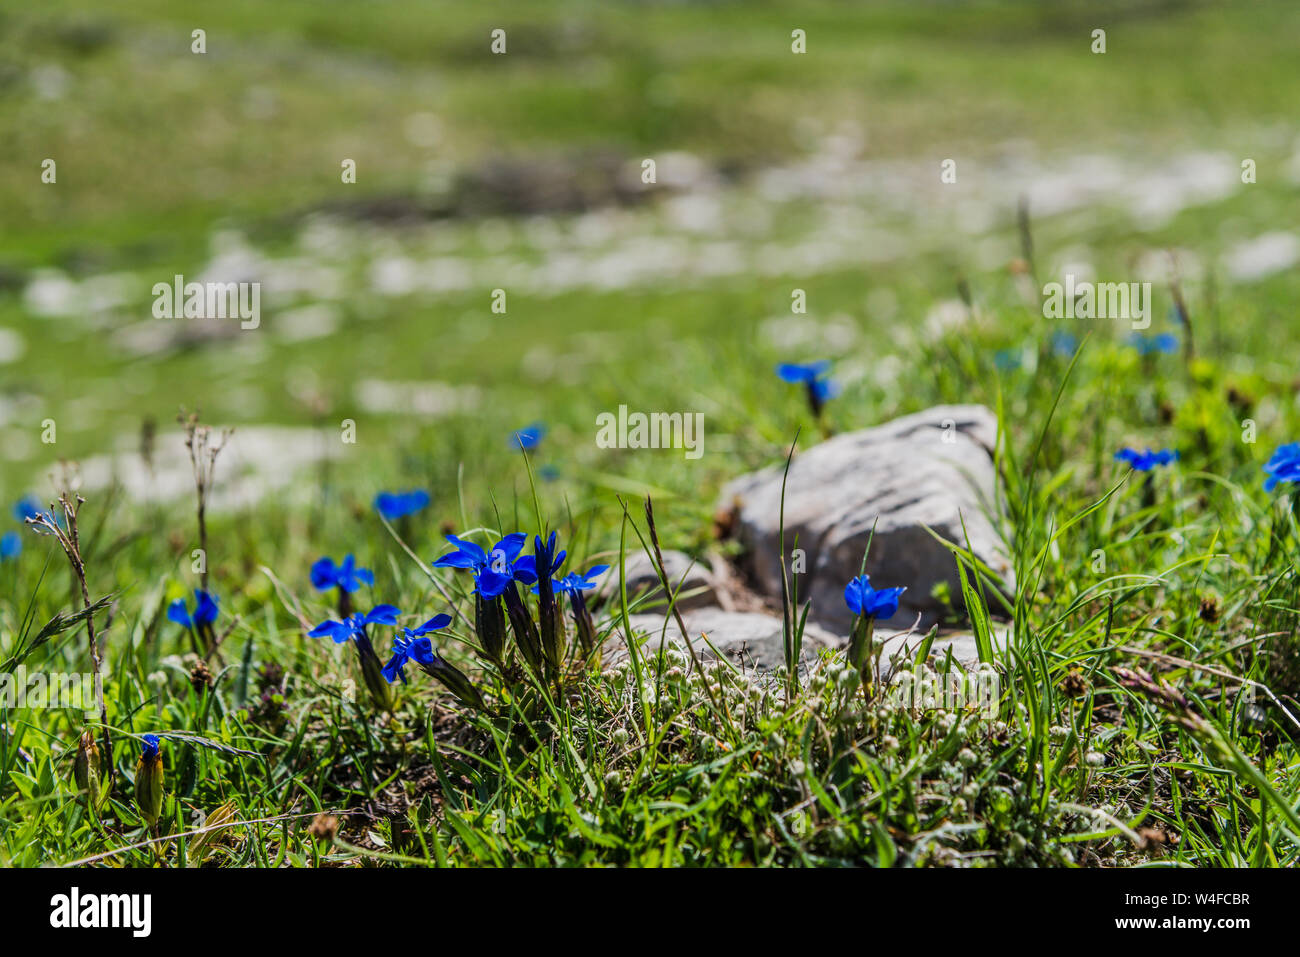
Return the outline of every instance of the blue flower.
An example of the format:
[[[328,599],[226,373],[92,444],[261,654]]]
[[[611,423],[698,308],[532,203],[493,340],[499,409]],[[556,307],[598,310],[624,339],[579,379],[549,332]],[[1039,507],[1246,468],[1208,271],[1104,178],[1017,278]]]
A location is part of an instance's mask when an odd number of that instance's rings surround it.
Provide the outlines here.
[[[539,535],[534,538],[534,553],[530,556],[523,556],[514,564],[515,578],[528,584],[536,584],[542,574],[552,578],[566,559],[567,552],[562,550],[556,556],[555,551],[557,532],[553,531],[544,545]],[[543,569],[540,574],[538,568]]]
[[[22,550],[22,544],[20,536],[15,531],[9,531],[0,536],[0,561],[14,558],[20,554]]]
[[[318,590],[325,591],[335,587],[349,593],[356,591],[363,583],[373,588],[374,582],[373,572],[368,569],[356,567],[354,556],[349,553],[340,565],[336,565],[330,557],[323,557],[311,566],[310,575],[313,586]]]
[[[38,500],[33,496],[27,495],[13,505],[11,512],[17,522],[26,524],[27,519],[38,519],[43,518],[52,524],[56,524],[61,528],[66,528],[63,517],[56,517],[52,511],[46,508],[42,508]],[[38,534],[52,534],[47,530],[40,528],[32,528]]]
[[[535,449],[547,432],[545,425],[539,422],[535,422],[512,433],[509,442],[511,448],[525,451]]]
[[[554,585],[557,591],[563,594],[576,595],[582,591],[591,589],[597,586],[596,578],[608,569],[609,565],[596,565],[584,573],[572,572],[562,578],[554,580]]]
[[[160,740],[158,736],[154,734],[145,734],[142,739],[142,750],[141,759],[144,761],[151,761],[157,758],[160,752],[159,748]]]
[[[1174,354],[1178,348],[1178,337],[1171,333],[1165,333],[1149,336],[1138,333],[1134,333],[1129,340],[1130,344],[1141,355],[1145,356],[1157,353]]]
[[[1072,356],[1077,349],[1079,339],[1073,333],[1058,331],[1052,336],[1051,345],[1052,351],[1058,356],[1067,358]]]
[[[1265,491],[1272,491],[1279,483],[1286,482],[1300,484],[1300,441],[1280,445],[1262,468],[1269,476],[1264,485]]]
[[[820,379],[828,373],[832,363],[828,360],[818,360],[810,363],[783,363],[777,366],[777,373],[784,381],[794,384],[799,384]]]
[[[826,377],[832,363],[828,360],[819,360],[811,363],[784,363],[777,366],[777,374],[782,380],[794,384],[802,384],[807,387],[810,396],[818,407],[825,401],[838,395],[840,391],[839,384]]]
[[[188,611],[187,605],[184,599],[177,599],[170,604],[167,611],[167,615],[169,619],[187,628],[192,629],[200,625],[213,623],[218,614],[218,600],[211,594],[201,589],[194,589],[195,607],[193,614]]]
[[[473,570],[476,587],[482,596],[489,599],[499,597],[516,575],[517,559],[527,538],[523,533],[512,533],[503,538],[488,552],[476,544],[451,535],[444,536],[456,549],[433,562],[434,567],[447,567]]]
[[[321,623],[308,632],[309,637],[329,636],[337,645],[365,636],[365,627],[370,624],[396,625],[400,610],[393,605],[377,605],[367,614],[356,613],[341,621],[331,619]]]
[[[994,353],[994,365],[997,370],[1005,372],[1012,371],[1021,367],[1021,358],[1017,352],[1010,350],[999,350]]]
[[[430,633],[444,628],[451,623],[451,616],[441,613],[415,629],[403,629],[403,635],[394,637],[394,654],[382,671],[384,677],[390,684],[399,679],[405,684],[404,666],[411,660],[420,665],[433,665],[437,658],[430,639],[426,636]]]
[[[1126,447],[1118,451],[1115,455],[1115,460],[1128,462],[1134,470],[1144,472],[1151,471],[1154,467],[1168,465],[1179,459],[1179,453],[1175,450],[1162,450],[1155,453],[1149,449],[1141,452]]]
[[[45,511],[33,496],[28,495],[19,500],[12,508],[12,513],[15,520],[19,522],[25,522],[28,517],[36,518]]]
[[[423,490],[415,489],[406,492],[396,493],[380,492],[374,500],[374,506],[385,519],[394,520],[419,511],[428,506],[431,500],[429,493]]]
[[[583,592],[597,586],[596,578],[608,569],[608,565],[596,565],[584,573],[571,573],[553,582],[554,590],[568,596],[570,608],[583,654],[587,658],[596,652],[598,645],[598,638],[595,625],[587,605]]]
[[[523,572],[516,566],[516,576],[522,578],[528,574],[535,576],[537,587],[539,636],[544,658],[548,671],[553,674],[557,673],[562,664],[563,627],[558,605],[556,601],[553,577],[565,560],[567,552],[556,550],[557,532],[552,531],[545,544],[540,536],[535,536],[531,568],[522,558],[519,564],[523,565]]]
[[[895,587],[876,590],[870,586],[868,575],[864,574],[848,582],[844,592],[845,601],[851,611],[866,618],[891,618],[897,612],[899,599],[906,587]]]

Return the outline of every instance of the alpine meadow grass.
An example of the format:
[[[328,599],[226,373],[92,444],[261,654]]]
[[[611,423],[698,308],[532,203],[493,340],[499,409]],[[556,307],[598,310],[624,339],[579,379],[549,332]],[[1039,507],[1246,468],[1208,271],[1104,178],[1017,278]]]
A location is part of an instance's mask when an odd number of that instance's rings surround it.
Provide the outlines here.
[[[0,198],[9,209],[0,257],[0,864],[10,867],[218,869],[520,867],[1294,868],[1300,865],[1300,390],[1291,320],[1300,287],[1300,143],[1294,132],[1296,8],[1270,0],[1238,12],[1213,3],[757,3],[450,5],[437,17],[408,0],[347,12],[304,2],[230,3],[192,13],[152,0],[116,12],[52,0],[2,17]],[[828,477],[799,473],[801,455],[931,409],[936,460],[960,437],[986,453],[981,499],[941,534],[924,511],[930,475],[904,455]],[[152,315],[150,289],[185,276],[257,284],[258,318]],[[760,470],[775,483],[767,554],[724,486]],[[950,410],[983,405],[997,424],[987,441]],[[892,509],[858,508],[878,484],[896,491]],[[794,483],[818,480],[831,489],[809,507]]]

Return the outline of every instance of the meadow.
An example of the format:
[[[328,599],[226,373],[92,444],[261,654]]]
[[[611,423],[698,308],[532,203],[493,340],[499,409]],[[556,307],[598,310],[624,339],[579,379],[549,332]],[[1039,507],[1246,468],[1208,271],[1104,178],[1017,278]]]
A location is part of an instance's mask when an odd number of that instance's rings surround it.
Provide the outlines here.
[[[102,672],[103,707],[11,706],[0,683],[0,863],[129,866],[1294,866],[1300,856],[1300,662],[1296,482],[1264,488],[1274,450],[1300,438],[1296,347],[1288,329],[1300,291],[1294,4],[1195,3],[533,3],[385,3],[368,10],[296,0],[179,7],[148,0],[118,11],[53,0],[0,15],[0,342],[0,676]],[[648,639],[628,656],[614,653],[646,599],[596,595],[568,576],[671,549],[741,563],[718,518],[724,483],[843,434],[944,403],[982,403],[998,415],[996,522],[1015,575],[1005,591],[968,559],[969,587],[944,627],[1005,635],[971,670],[999,676],[997,715],[888,708],[882,676],[841,649],[766,674]],[[151,289],[178,276],[261,282],[262,323],[155,318]],[[1042,288],[1068,275],[1152,284],[1151,324],[1049,316]],[[598,423],[621,407],[704,415],[702,451],[606,447]],[[776,366],[828,359],[837,390],[817,416]],[[1116,460],[1121,448],[1177,451],[1164,463]],[[770,609],[799,630],[798,598]]]

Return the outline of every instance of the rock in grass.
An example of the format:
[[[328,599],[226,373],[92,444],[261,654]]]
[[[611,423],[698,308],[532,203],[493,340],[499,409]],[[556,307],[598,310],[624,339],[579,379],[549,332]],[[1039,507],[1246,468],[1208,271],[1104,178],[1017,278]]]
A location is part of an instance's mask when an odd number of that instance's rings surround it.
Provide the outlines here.
[[[663,556],[664,568],[673,592],[678,596],[677,607],[683,610],[717,605],[717,599],[714,580],[709,566],[679,551],[664,551]],[[627,555],[624,572],[626,579],[629,604],[639,596],[645,595],[647,600],[661,605],[665,602],[661,582],[648,555],[643,552]],[[619,568],[615,565],[600,578],[596,594],[602,602],[613,602],[616,607],[620,581]]]
[[[704,659],[716,658],[714,651],[700,637],[707,634],[709,643],[738,667],[762,673],[784,668],[782,625],[780,617],[754,612],[728,612],[718,608],[700,608],[684,612],[682,616],[696,653]],[[654,654],[658,649],[662,635],[665,647],[686,648],[674,616],[667,616],[667,630],[664,616],[659,614],[639,614],[629,616],[634,632],[649,636],[642,654]],[[836,636],[810,623],[804,633],[803,657],[806,662],[814,660],[823,648],[835,647],[839,642]],[[607,648],[606,660],[612,664],[626,657],[626,651],[621,638],[615,638]]]
[[[937,585],[946,585],[954,603],[960,607],[961,593],[955,558],[925,530],[927,526],[949,541],[964,545],[968,538],[975,555],[1002,577],[1010,579],[1009,562],[988,515],[994,498],[996,417],[983,405],[940,406],[866,430],[840,435],[794,455],[785,492],[785,546],[789,560],[796,546],[804,551],[806,572],[798,577],[799,596],[813,600],[812,619],[838,633],[846,633],[853,619],[842,598],[845,584],[858,573],[874,524],[875,534],[866,566],[874,587],[908,586],[890,626],[910,626],[920,612],[923,626],[936,619],[944,606],[931,594]],[[780,528],[783,463],[735,480],[724,489],[722,506],[736,510],[736,533],[745,547],[748,568],[760,590],[770,596],[780,596]]]
[[[682,616],[696,653],[707,660],[716,657],[709,644],[739,667],[759,674],[784,669],[782,623],[779,616],[753,612],[730,612],[717,608],[701,608],[684,612]],[[680,629],[673,615],[665,616],[659,614],[630,615],[633,631],[648,638],[641,647],[646,655],[656,653],[662,640],[665,647],[685,649]],[[930,648],[930,657],[941,664],[950,648],[955,660],[965,667],[977,663],[978,657],[974,636],[967,632],[938,635]],[[848,639],[847,631],[840,635],[810,622],[805,629],[802,650],[804,663],[811,663],[826,649],[844,649]],[[883,661],[896,653],[905,652],[910,661],[922,643],[925,634],[881,628],[876,636],[884,640]],[[626,648],[620,636],[615,636],[605,647],[605,662],[612,665],[626,658]],[[993,635],[995,648],[1005,648],[1007,635],[1004,630]],[[701,635],[708,635],[709,645],[702,640]]]

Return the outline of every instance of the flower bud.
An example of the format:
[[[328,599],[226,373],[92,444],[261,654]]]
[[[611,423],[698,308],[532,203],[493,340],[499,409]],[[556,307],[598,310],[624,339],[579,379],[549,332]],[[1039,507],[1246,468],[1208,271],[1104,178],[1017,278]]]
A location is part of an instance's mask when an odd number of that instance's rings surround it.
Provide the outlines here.
[[[485,656],[503,672],[505,669],[505,620],[503,608],[499,598],[485,598],[480,592],[475,591],[475,623],[476,633]]]
[[[431,662],[420,664],[422,670],[443,684],[460,700],[471,707],[484,711],[489,710],[478,691],[468,677],[435,653]]]
[[[513,581],[506,586],[502,596],[504,600],[509,621],[522,655],[535,674],[540,674],[542,669],[542,648],[536,625],[524,604]]]
[[[143,739],[142,753],[136,765],[135,796],[138,810],[141,816],[151,827],[155,826],[162,812],[164,776],[164,766],[160,751],[158,736],[148,733]]]
[[[598,644],[596,627],[591,613],[586,604],[585,598],[580,590],[575,589],[569,593],[570,605],[576,633],[584,657],[595,660],[598,664]]]
[[[383,674],[383,665],[368,640],[358,637],[355,642],[358,652],[364,682],[377,709],[382,712],[391,711],[391,700],[388,683]]]

